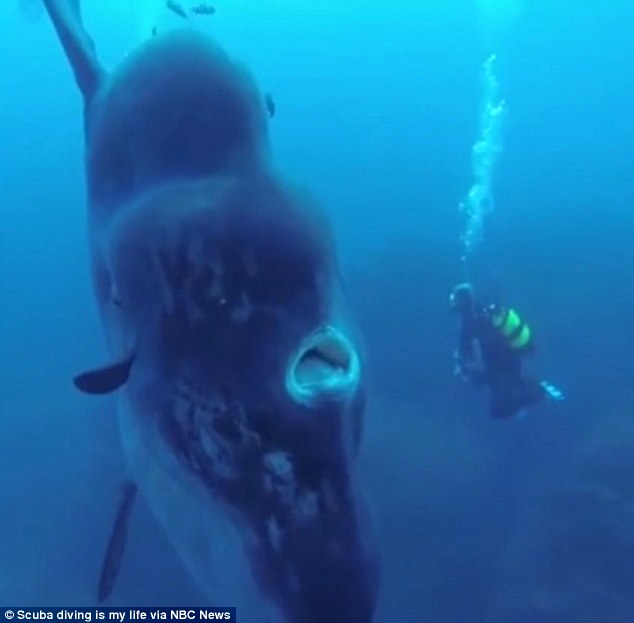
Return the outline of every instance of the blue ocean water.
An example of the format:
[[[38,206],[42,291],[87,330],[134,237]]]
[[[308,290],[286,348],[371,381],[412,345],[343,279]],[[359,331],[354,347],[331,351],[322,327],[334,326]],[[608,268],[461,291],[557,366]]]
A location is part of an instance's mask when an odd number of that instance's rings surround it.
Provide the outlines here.
[[[595,3],[542,0],[528,2],[412,1],[346,3],[217,0],[217,13],[199,26],[250,67],[261,87],[273,94],[277,110],[270,129],[278,166],[313,191],[335,225],[347,295],[367,348],[370,395],[360,462],[382,552],[382,585],[376,621],[500,623],[628,623],[634,620],[634,403],[631,352],[634,341],[634,117],[634,5],[628,0]],[[1,333],[0,354],[0,605],[91,605],[125,467],[114,417],[114,401],[78,395],[69,379],[101,359],[105,351],[89,281],[83,175],[81,101],[52,28],[45,17],[28,18],[9,0],[0,8]],[[468,275],[485,296],[513,305],[530,322],[539,349],[529,369],[563,387],[568,399],[561,405],[538,405],[524,421],[499,422],[488,418],[485,397],[453,379],[451,356],[458,328],[446,305],[450,288],[466,276],[461,257],[465,215],[458,208],[473,183],[471,150],[478,137],[482,106],[481,64],[493,53],[507,107],[503,143],[492,177],[493,206],[468,264]],[[124,563],[112,605],[187,605],[203,599],[143,502],[136,508]],[[108,68],[147,36],[154,22],[166,28],[179,23],[161,5],[84,0],[85,21]]]

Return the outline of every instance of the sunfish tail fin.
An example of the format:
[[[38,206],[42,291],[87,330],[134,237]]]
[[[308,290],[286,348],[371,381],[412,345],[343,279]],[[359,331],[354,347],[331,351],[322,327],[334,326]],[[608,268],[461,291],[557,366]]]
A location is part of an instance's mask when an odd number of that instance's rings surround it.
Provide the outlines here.
[[[86,102],[90,100],[99,87],[105,72],[98,60],[94,44],[84,27],[81,16],[79,0],[44,0],[44,4],[53,24],[73,71],[76,82]]]
[[[137,492],[137,487],[134,482],[127,480],[123,483],[121,490],[121,497],[115,520],[102,566],[98,590],[98,598],[99,602],[105,601],[112,591],[120,568],[127,539],[129,517]]]

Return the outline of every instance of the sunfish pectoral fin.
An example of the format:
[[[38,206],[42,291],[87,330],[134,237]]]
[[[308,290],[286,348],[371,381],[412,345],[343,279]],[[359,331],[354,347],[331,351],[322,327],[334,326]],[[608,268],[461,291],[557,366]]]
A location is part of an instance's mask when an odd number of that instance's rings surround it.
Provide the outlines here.
[[[97,58],[95,47],[82,22],[79,0],[44,0],[44,4],[50,17],[74,73],[75,80],[87,103],[98,89],[105,72]]]
[[[134,356],[130,356],[124,360],[102,367],[79,374],[73,380],[74,385],[81,391],[85,393],[98,395],[110,393],[118,389],[126,383],[129,377],[134,360]]]
[[[120,568],[127,538],[128,526],[130,514],[137,491],[136,483],[126,479],[121,488],[121,496],[115,520],[101,570],[98,592],[98,599],[100,603],[108,598],[112,591]]]

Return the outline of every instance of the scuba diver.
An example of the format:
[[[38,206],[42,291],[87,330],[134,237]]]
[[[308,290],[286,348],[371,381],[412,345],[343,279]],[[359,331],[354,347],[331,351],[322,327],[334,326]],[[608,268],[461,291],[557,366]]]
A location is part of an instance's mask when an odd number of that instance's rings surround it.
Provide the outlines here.
[[[450,296],[450,307],[461,317],[461,329],[458,347],[454,354],[454,373],[457,377],[478,387],[488,385],[491,391],[490,416],[500,419],[510,418],[515,415],[523,416],[525,409],[545,399],[555,402],[565,399],[562,392],[547,381],[524,378],[521,371],[522,361],[534,348],[530,329],[513,309],[496,305],[484,306],[476,299],[473,287],[469,282],[455,286]]]

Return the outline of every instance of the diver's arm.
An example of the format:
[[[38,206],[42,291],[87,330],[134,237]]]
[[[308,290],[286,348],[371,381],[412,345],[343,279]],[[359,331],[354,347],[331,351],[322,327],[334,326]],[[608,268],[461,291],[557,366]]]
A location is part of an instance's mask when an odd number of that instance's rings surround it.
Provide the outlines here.
[[[461,329],[457,348],[454,351],[454,375],[464,381],[469,381],[468,372],[469,364],[474,358],[475,354],[473,346],[473,339],[466,327],[464,325]]]
[[[457,348],[454,352],[454,375],[464,381],[479,384],[483,382],[485,374],[480,345],[474,330],[467,327],[463,327],[460,334],[459,343]]]
[[[473,331],[468,329],[466,326],[463,326],[460,332],[458,347],[456,353],[461,359],[468,360],[475,358],[474,339]]]

